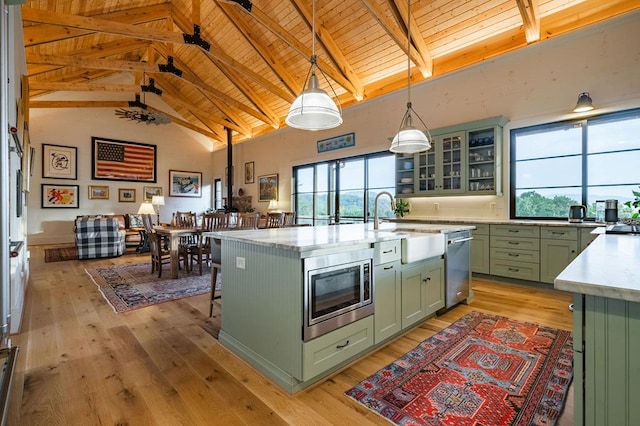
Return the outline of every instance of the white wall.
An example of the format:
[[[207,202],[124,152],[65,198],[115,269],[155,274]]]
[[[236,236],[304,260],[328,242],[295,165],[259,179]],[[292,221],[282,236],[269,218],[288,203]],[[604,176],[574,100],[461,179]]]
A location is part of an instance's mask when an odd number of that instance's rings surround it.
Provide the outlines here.
[[[194,211],[201,213],[211,206],[212,183],[214,176],[221,177],[223,172],[212,168],[212,145],[210,139],[175,124],[161,125],[150,125],[134,122],[117,117],[113,108],[79,109],[56,108],[46,109],[33,108],[31,112],[30,131],[31,140],[36,152],[29,196],[29,219],[28,224],[29,244],[49,244],[73,241],[73,221],[77,215],[90,214],[136,213],[143,198],[143,186],[162,186],[166,205],[161,207],[161,221],[169,222],[173,211]],[[157,145],[157,183],[142,183],[122,181],[92,180],[91,136]],[[57,179],[42,179],[42,143],[77,147],[78,180]],[[41,208],[41,183],[79,185],[79,209],[57,208]],[[170,170],[203,172],[202,198],[169,197],[168,176]],[[110,187],[110,200],[88,200],[88,185],[105,185]],[[118,202],[118,188],[136,188],[136,203]],[[95,95],[73,93],[69,94],[56,94],[56,98],[78,99],[83,96],[96,99]],[[52,99],[51,96],[39,99]]]
[[[505,145],[503,163],[504,196],[429,197],[410,199],[412,211],[408,218],[508,218],[508,151],[509,129],[578,117],[572,111],[580,92],[589,91],[596,107],[594,114],[640,106],[640,11],[598,25],[550,40],[538,42],[526,48],[460,71],[412,86],[412,99],[414,108],[431,129],[501,115],[510,119],[504,134]],[[344,123],[338,128],[320,132],[310,132],[286,128],[234,147],[235,179],[240,182],[244,162],[255,161],[255,176],[278,172],[280,179],[280,209],[287,210],[290,204],[292,166],[388,149],[390,138],[396,133],[406,106],[407,96],[406,89],[349,108],[344,111]],[[316,141],[355,131],[357,146],[320,154],[316,152]],[[226,152],[222,150],[214,152],[214,164],[218,166],[226,162]],[[245,193],[256,198],[257,184],[242,184]],[[266,211],[266,203],[254,203],[259,211]]]

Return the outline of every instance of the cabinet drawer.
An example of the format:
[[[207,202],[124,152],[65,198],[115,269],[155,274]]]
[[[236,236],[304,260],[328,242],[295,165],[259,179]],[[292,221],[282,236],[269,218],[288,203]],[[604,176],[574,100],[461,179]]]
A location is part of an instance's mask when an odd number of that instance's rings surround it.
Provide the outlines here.
[[[472,234],[475,235],[489,235],[490,233],[490,226],[487,224],[475,224],[476,228],[477,229],[472,230]]]
[[[534,250],[538,251],[540,247],[540,240],[537,238],[521,238],[517,237],[497,236],[492,235],[490,238],[490,244],[492,248],[505,248],[509,249],[530,250]]]
[[[372,346],[374,342],[374,317],[372,315],[367,317],[312,340],[303,344],[303,375],[302,380],[305,381],[325,372],[365,350]]]
[[[401,258],[401,240],[394,240],[390,241],[384,241],[375,243],[374,250],[375,255],[374,264],[378,265],[402,259]]]
[[[540,228],[540,237],[546,239],[555,239],[570,240],[577,241],[578,229],[574,227],[544,227],[544,226]]]
[[[506,260],[491,259],[490,275],[502,276],[526,280],[539,281],[539,264]]]
[[[511,261],[521,262],[538,263],[540,262],[540,251],[530,250],[506,249],[498,248],[491,249],[490,259],[506,260]]]
[[[531,225],[493,225],[493,223],[490,227],[490,231],[492,236],[507,236],[520,237],[539,238],[540,232],[540,227]]]

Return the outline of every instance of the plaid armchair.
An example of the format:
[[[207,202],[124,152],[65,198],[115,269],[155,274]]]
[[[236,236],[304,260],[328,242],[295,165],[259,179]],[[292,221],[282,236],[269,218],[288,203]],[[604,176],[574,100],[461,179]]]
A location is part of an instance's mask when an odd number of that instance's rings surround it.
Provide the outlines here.
[[[119,229],[119,221],[115,218],[80,217],[75,220],[75,237],[78,254],[78,259],[85,259],[121,256],[125,251],[125,239],[126,231]]]

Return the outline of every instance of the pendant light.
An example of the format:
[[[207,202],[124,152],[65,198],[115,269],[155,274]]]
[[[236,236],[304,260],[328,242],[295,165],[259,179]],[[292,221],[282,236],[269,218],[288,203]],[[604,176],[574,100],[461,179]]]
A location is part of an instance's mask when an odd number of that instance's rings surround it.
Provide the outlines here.
[[[400,129],[393,139],[389,149],[391,152],[408,154],[425,151],[431,148],[430,140],[431,136],[425,123],[413,109],[411,99],[410,55],[411,43],[411,2],[408,0],[408,14],[407,25],[408,29],[407,33],[408,37],[407,62],[408,90],[408,97],[407,108],[400,125]],[[413,125],[413,118],[412,114],[416,116],[426,131],[423,131]]]
[[[317,58],[315,52],[315,0],[313,0],[312,23],[312,55],[310,59],[311,65],[310,71],[308,75],[308,86],[294,101],[291,106],[285,121],[288,126],[299,129],[306,130],[319,130],[330,129],[339,126],[343,122],[341,111],[329,96],[326,91],[320,88],[318,79],[316,75],[317,63]],[[331,86],[335,97],[337,97]]]
[[[575,108],[574,107],[574,112],[584,112],[589,111],[594,109],[594,107],[592,103],[592,100],[588,92],[584,92],[579,95],[578,101]]]

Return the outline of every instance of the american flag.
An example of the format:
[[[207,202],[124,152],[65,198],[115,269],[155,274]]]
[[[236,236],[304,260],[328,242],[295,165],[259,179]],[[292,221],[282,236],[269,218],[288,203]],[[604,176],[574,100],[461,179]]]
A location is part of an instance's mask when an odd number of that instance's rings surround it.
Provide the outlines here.
[[[105,141],[95,141],[96,146],[95,159],[95,178],[126,180],[148,181],[155,182],[155,146],[125,142]]]

